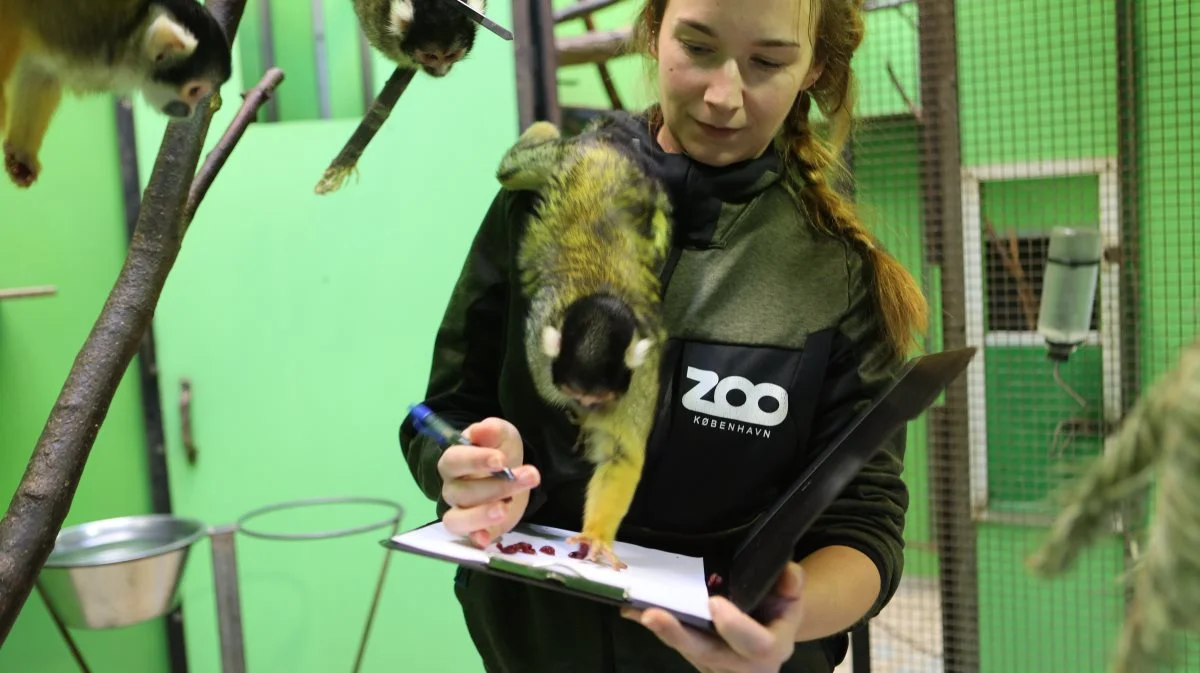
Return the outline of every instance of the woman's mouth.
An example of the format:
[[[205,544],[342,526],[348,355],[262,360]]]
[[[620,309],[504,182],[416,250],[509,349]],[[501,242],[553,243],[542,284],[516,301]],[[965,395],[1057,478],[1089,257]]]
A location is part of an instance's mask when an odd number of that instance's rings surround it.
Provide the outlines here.
[[[697,125],[708,135],[720,139],[728,139],[737,133],[740,129],[711,125],[698,120],[694,120]]]

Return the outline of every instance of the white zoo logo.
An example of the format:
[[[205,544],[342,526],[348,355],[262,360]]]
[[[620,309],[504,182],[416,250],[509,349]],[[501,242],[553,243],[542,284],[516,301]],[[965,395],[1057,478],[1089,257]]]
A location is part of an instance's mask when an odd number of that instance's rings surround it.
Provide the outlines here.
[[[698,383],[684,394],[681,401],[684,407],[691,411],[727,419],[771,427],[778,425],[788,416],[788,392],[781,386],[770,383],[755,384],[742,376],[719,377],[718,373],[689,366],[686,373],[687,377]],[[741,391],[746,399],[742,405],[733,405],[726,399],[731,390]],[[765,396],[776,400],[778,408],[770,412],[763,412],[759,402]],[[702,398],[710,391],[715,389],[714,400],[710,402]]]

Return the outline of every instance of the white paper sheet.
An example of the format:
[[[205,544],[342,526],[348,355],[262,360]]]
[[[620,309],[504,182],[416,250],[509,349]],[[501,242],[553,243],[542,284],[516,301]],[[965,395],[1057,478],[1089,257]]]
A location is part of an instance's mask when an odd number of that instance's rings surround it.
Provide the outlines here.
[[[523,541],[530,543],[538,553],[532,555],[524,553],[502,554],[493,542],[486,550],[480,549],[469,541],[446,530],[442,523],[438,522],[396,536],[393,540],[428,552],[470,562],[487,563],[490,556],[497,555],[509,561],[537,567],[555,566],[566,574],[573,570],[583,577],[610,585],[623,587],[631,598],[705,620],[711,620],[703,559],[671,553],[616,541],[613,548],[617,555],[628,567],[618,571],[608,566],[568,557],[578,546],[565,542],[574,532],[543,526],[521,525],[503,536],[501,542],[506,546]],[[554,549],[554,555],[542,553],[540,548],[548,545]]]

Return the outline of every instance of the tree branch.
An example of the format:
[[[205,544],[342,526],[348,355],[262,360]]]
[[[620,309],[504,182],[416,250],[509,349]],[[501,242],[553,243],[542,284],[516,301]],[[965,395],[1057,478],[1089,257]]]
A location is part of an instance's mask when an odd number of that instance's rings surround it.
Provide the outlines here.
[[[189,191],[213,114],[220,108],[220,93],[213,93],[208,104],[186,120],[169,120],[142,202],[125,263],[91,331],[76,358],[35,447],[25,473],[0,524],[0,646],[6,640],[50,552],[75,495],[90,452],[119,385],[148,328],[165,282],[179,252],[187,221]],[[246,0],[208,0],[207,6],[232,42],[245,8]]]
[[[553,16],[554,24],[563,23],[578,18],[589,17],[593,13],[617,4],[621,0],[579,0],[574,4],[566,7],[555,12]]]
[[[284,72],[277,67],[270,67],[255,87],[245,95],[242,105],[225,132],[207,156],[203,164],[197,173],[190,189],[184,222],[185,229],[192,219],[198,206],[204,198],[216,177],[249,125],[256,120],[259,108],[267,102],[276,88],[284,79]]]
[[[581,35],[556,39],[557,61],[559,67],[591,63],[601,63],[618,57],[627,53],[631,31],[627,28],[602,32],[589,32]]]
[[[326,170],[314,190],[318,194],[323,195],[341,188],[348,177],[355,169],[357,162],[371,141],[388,118],[395,105],[408,86],[416,73],[416,69],[396,68],[387,81],[361,122],[345,145]]]

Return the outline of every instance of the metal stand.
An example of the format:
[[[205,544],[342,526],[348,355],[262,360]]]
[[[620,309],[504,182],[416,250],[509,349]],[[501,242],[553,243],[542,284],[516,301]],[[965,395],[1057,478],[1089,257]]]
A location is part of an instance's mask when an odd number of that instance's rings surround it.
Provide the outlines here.
[[[398,530],[403,516],[403,507],[387,499],[354,497],[350,498],[314,498],[277,503],[254,510],[240,517],[235,525],[211,533],[213,540],[214,581],[217,591],[218,622],[220,626],[222,673],[246,673],[241,620],[240,593],[238,588],[234,533],[238,532],[252,537],[280,541],[300,541],[336,538],[366,532],[390,525],[394,536]],[[318,505],[351,503],[383,505],[395,509],[393,515],[384,520],[350,528],[328,531],[289,534],[258,531],[247,527],[247,522],[261,515],[282,510]],[[386,551],[364,626],[352,671],[356,673],[360,670],[370,632],[382,592],[391,555]]]
[[[42,599],[45,606],[72,655],[79,667],[82,673],[91,673],[91,670],[84,659],[82,654],[77,645],[71,636],[69,630],[55,607],[50,601],[39,581],[34,585]]]
[[[210,540],[220,648],[221,673],[246,673],[245,654],[236,548],[236,538],[238,533],[258,538],[281,541],[299,541],[327,539],[352,535],[390,526],[393,537],[398,532],[404,512],[402,505],[386,499],[359,497],[304,499],[273,504],[252,511],[239,518],[236,523],[208,528],[207,535]],[[395,510],[387,519],[345,529],[293,534],[264,532],[247,527],[247,522],[261,515],[282,510],[326,504],[377,504]],[[390,550],[385,551],[352,669],[356,673],[361,669],[369,636],[381,597],[391,556]],[[39,583],[37,588],[60,633],[82,673],[91,673],[71,635],[67,625]]]
[[[219,635],[221,670],[225,673],[246,673],[238,575],[236,559],[236,527],[227,525],[209,530],[212,560]]]

